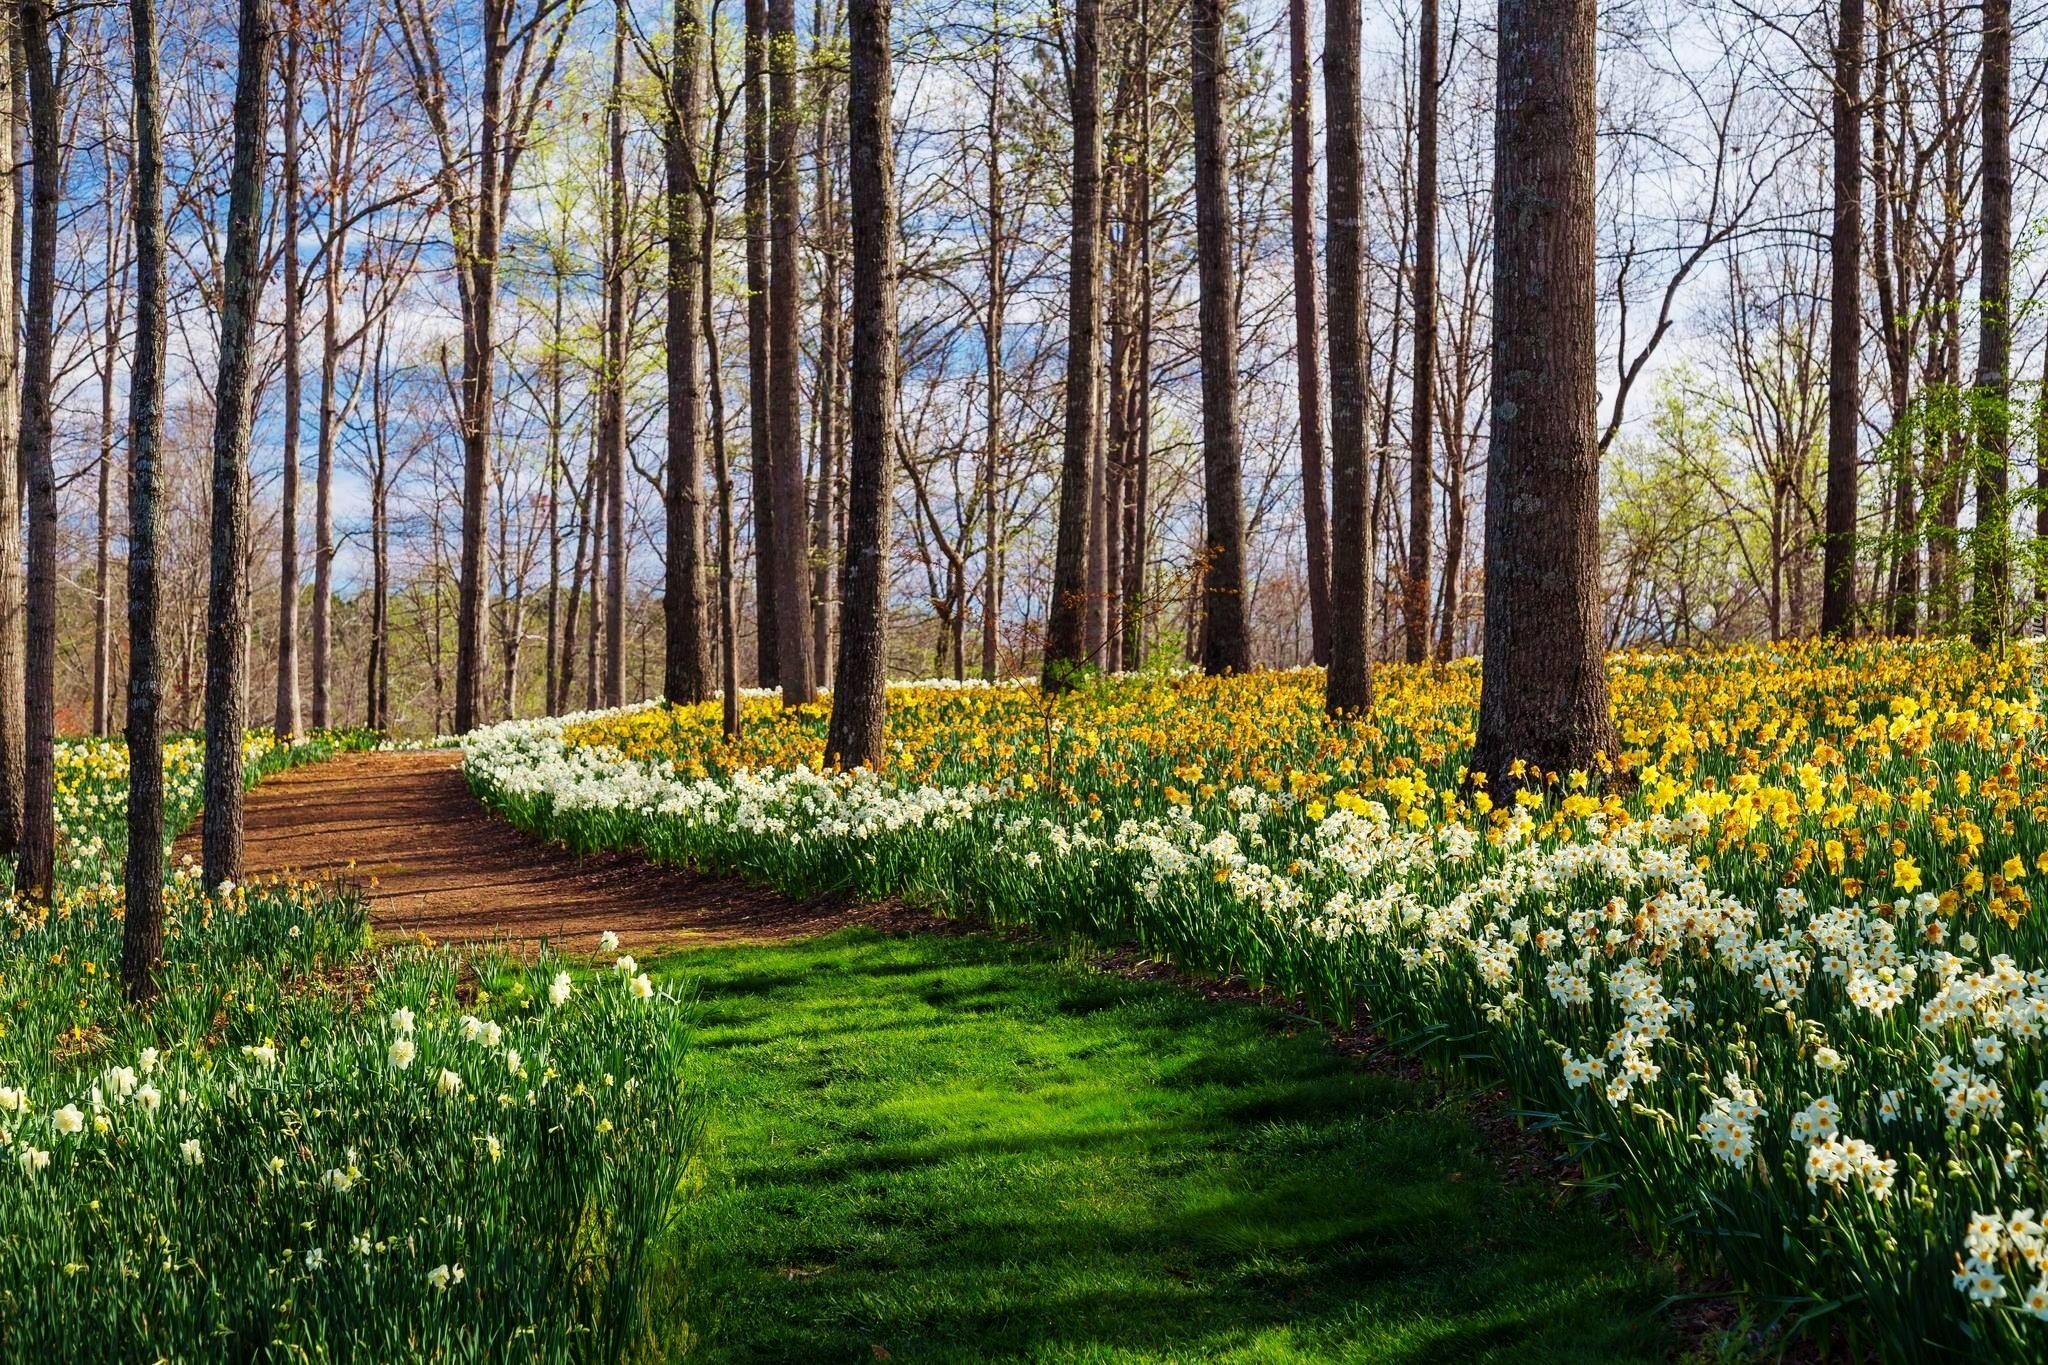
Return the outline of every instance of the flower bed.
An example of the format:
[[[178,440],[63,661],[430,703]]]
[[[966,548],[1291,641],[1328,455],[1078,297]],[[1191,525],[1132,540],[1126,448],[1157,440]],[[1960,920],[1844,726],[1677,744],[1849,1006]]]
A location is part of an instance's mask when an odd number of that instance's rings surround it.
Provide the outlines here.
[[[60,751],[60,895],[48,910],[7,903],[0,980],[0,1354],[13,1359],[226,1359],[269,1355],[367,1361],[425,1358],[620,1359],[672,1322],[656,1303],[666,1232],[695,1129],[678,1089],[684,1034],[679,1004],[653,994],[644,977],[573,977],[551,956],[532,962],[411,945],[372,951],[364,905],[355,894],[291,881],[205,890],[188,863],[167,887],[166,960],[158,999],[141,1011],[123,1003],[118,980],[126,760],[118,745],[82,741]],[[199,745],[180,740],[167,747],[167,794],[173,828],[197,807]],[[286,748],[257,736],[247,751],[252,775],[332,751],[328,738]]]
[[[469,737],[465,762],[474,789],[509,819],[580,848],[623,847],[806,891],[908,896],[962,914],[1140,942],[1197,968],[1243,972],[1335,1014],[1364,1003],[1389,1035],[1507,1076],[1534,1121],[1560,1131],[1652,1240],[1712,1257],[1751,1293],[1874,1341],[1888,1358],[2038,1359],[2048,1348],[2048,1193],[2039,1154],[2048,1137],[2048,954],[2031,896],[2048,871],[2048,759],[2033,646],[1996,658],[1947,645],[1870,644],[1614,658],[1610,667],[1622,751],[1590,773],[1551,774],[1499,804],[1461,769],[1477,704],[1477,668],[1382,669],[1372,723],[1337,731],[1320,717],[1320,673],[1108,681],[1053,703],[1029,686],[893,689],[886,773],[820,774],[825,710],[749,702],[742,742],[721,739],[716,707],[658,708],[505,725]]]

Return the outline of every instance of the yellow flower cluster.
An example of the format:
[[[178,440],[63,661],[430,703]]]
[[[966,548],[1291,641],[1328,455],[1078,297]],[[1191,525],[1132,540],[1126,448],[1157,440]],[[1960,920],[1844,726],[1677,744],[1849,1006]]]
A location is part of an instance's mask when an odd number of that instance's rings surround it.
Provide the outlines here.
[[[2014,926],[2033,909],[2033,879],[2048,874],[2048,846],[2022,829],[2048,819],[2048,752],[2012,749],[2004,737],[2037,735],[2039,649],[2022,647],[2000,657],[1946,645],[1876,644],[1837,650],[1810,643],[1712,653],[1615,655],[1609,666],[1619,752],[1600,756],[1595,773],[1544,774],[1544,790],[1522,790],[1517,804],[1536,815],[1538,840],[1563,834],[1595,811],[1613,818],[1691,813],[1711,823],[1710,854],[1769,870],[1784,885],[1829,881],[1846,897],[1937,889],[1944,919],[1981,916]],[[1303,669],[1226,678],[1145,676],[1103,680],[1053,700],[1028,683],[957,687],[910,684],[890,689],[887,776],[901,786],[978,784],[1112,812],[1206,805],[1241,785],[1307,805],[1311,819],[1356,800],[1379,800],[1407,827],[1509,820],[1462,765],[1477,717],[1479,670],[1470,661],[1443,668],[1382,666],[1370,723],[1337,728],[1323,718],[1321,672]],[[668,762],[682,778],[822,766],[826,705],[784,709],[771,698],[748,698],[739,741],[723,738],[717,704],[608,712],[567,728],[563,739],[635,760]]]

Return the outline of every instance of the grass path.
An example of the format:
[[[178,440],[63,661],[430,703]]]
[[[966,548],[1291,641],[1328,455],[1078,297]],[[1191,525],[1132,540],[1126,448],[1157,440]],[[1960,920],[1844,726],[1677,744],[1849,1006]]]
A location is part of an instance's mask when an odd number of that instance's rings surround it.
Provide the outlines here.
[[[1504,1183],[1464,1102],[1432,1083],[1373,1073],[1270,1009],[1207,1001],[1179,987],[1103,975],[1047,946],[978,936],[887,936],[858,929],[793,944],[708,949],[664,958],[658,970],[702,996],[694,1066],[712,1117],[705,1187],[692,1202],[690,1315],[705,1361],[1397,1362],[1666,1360],[1673,1344],[1653,1313],[1671,1281],[1583,1198],[1562,1198],[1551,1182]]]

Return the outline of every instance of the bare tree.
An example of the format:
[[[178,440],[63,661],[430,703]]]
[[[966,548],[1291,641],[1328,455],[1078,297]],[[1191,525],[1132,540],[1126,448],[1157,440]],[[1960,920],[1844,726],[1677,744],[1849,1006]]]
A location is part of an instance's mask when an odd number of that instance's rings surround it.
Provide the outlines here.
[[[1405,656],[1408,663],[1423,663],[1429,652],[1429,600],[1432,529],[1437,280],[1438,120],[1440,97],[1438,0],[1422,0],[1418,45],[1415,220],[1415,250],[1412,281],[1413,347],[1410,431],[1408,556],[1404,598]]]
[[[299,457],[302,394],[301,343],[303,297],[300,260],[300,154],[302,121],[298,15],[288,9],[281,55],[283,145],[279,193],[282,227],[279,247],[283,257],[283,416],[280,509],[279,616],[277,633],[276,692],[273,728],[279,737],[295,736],[300,726],[301,704],[298,652],[298,613],[300,588],[298,506],[300,480]]]
[[[237,40],[238,62],[233,111],[233,154],[229,186],[213,440],[211,550],[207,622],[204,783],[203,876],[209,890],[242,878],[245,697],[248,521],[248,455],[256,370],[256,338],[263,284],[262,235],[266,102],[274,36],[270,0],[240,0]]]
[[[161,514],[158,497],[166,317],[163,267],[164,231],[161,206],[163,174],[157,74],[158,45],[153,0],[130,0],[133,62],[131,81],[134,146],[135,339],[129,379],[128,496],[129,519],[127,573],[129,654],[126,737],[130,759],[124,875],[123,980],[130,1000],[144,1000],[154,993],[154,969],[162,954],[164,866],[161,682],[158,627],[161,598],[158,553]]]
[[[1307,0],[1288,0],[1289,81],[1289,121],[1292,182],[1289,211],[1294,299],[1297,400],[1307,577],[1313,659],[1320,664],[1329,661],[1329,535],[1326,521],[1320,335],[1321,328],[1315,259],[1313,110]]]
[[[459,419],[464,449],[454,728],[466,732],[481,720],[485,618],[485,513],[494,413],[498,286],[503,227],[515,186],[515,172],[556,67],[574,9],[573,0],[534,0],[522,11],[522,0],[483,0],[478,104],[471,137],[464,139],[456,121],[454,78],[425,0],[393,0],[401,46],[416,96],[432,132],[437,156],[436,187],[454,251],[462,330]]]
[[[17,259],[20,173],[14,136],[0,137],[0,259],[11,266],[0,273],[0,858],[13,858],[20,849],[23,831],[26,733],[24,656],[25,596],[21,534],[19,272],[10,265]],[[20,100],[14,61],[0,61],[0,128],[14,128]],[[0,3],[0,51],[12,52],[17,42],[19,7]]]
[[[780,664],[776,567],[773,444],[770,423],[773,366],[769,337],[770,268],[769,259],[768,150],[769,97],[766,68],[769,39],[767,0],[745,0],[743,162],[746,245],[749,449],[751,465],[756,592],[756,678],[761,687],[779,685]]]
[[[1834,85],[1834,219],[1831,246],[1832,261],[1827,484],[1821,628],[1825,635],[1846,636],[1853,633],[1855,608],[1855,544],[1858,491],[1858,453],[1861,399],[1862,274],[1863,110],[1861,80],[1864,56],[1864,0],[1841,0],[1835,60]]]
[[[770,274],[768,303],[770,368],[768,425],[774,529],[773,554],[777,623],[778,677],[785,705],[807,704],[816,698],[814,661],[805,625],[809,620],[809,557],[801,434],[801,399],[798,379],[801,272],[798,260],[800,201],[798,151],[801,123],[797,92],[794,0],[769,0],[767,53],[770,101],[768,172]]]
[[[609,558],[606,564],[602,704],[615,707],[623,704],[627,561],[630,551],[626,537],[628,444],[625,408],[628,249],[627,244],[628,200],[625,167],[625,58],[628,21],[626,0],[614,0],[611,89],[605,112],[607,159],[603,269],[604,318],[598,376],[598,454],[605,471],[604,517]]]
[[[20,52],[28,80],[28,125],[33,172],[27,260],[28,287],[21,373],[21,424],[19,444],[27,507],[25,750],[24,815],[16,887],[32,897],[48,897],[55,869],[54,753],[58,591],[57,500],[53,453],[53,360],[59,213],[62,192],[61,95],[65,83],[55,68],[47,0],[22,0],[19,13]]]

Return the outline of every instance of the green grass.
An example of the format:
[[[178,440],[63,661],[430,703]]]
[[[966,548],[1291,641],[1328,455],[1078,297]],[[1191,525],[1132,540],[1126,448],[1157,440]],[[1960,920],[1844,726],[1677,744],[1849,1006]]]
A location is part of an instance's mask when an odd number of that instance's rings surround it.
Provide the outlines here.
[[[1590,1202],[1542,1181],[1503,1183],[1462,1096],[1349,1062],[1280,1012],[1098,973],[1056,947],[980,936],[892,938],[857,929],[801,945],[700,951],[666,958],[657,971],[700,991],[699,1025],[690,1064],[711,1124],[704,1186],[689,1205],[689,1312],[704,1361],[790,1361],[1357,1362],[1666,1360],[1674,1343],[1654,1312],[1673,1280]]]

